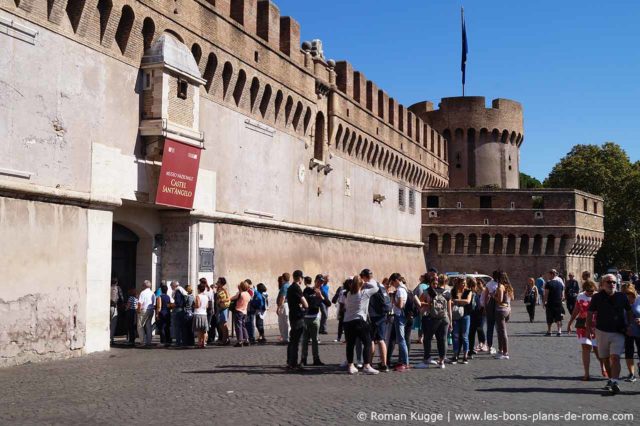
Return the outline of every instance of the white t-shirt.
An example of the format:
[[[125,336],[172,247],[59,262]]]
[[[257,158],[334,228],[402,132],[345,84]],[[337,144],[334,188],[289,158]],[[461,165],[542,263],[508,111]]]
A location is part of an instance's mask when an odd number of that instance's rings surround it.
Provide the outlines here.
[[[207,308],[209,300],[209,296],[205,293],[201,293],[197,295],[197,297],[200,302],[200,307],[194,309],[194,314],[199,315],[206,315],[207,311]],[[194,306],[195,307],[195,303]]]
[[[153,292],[150,288],[147,288],[141,292],[138,301],[141,306],[143,311],[151,309],[154,309],[155,305],[155,296]]]
[[[403,309],[397,307],[396,304],[399,299],[403,299],[403,307],[406,302],[408,294],[407,290],[405,286],[401,284],[396,290],[395,295],[395,302],[393,308],[394,314],[397,315],[404,315],[404,313]]]

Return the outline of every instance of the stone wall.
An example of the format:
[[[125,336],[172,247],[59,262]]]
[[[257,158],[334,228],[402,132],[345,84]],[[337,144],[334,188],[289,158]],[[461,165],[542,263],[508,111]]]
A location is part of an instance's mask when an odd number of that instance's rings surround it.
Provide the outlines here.
[[[0,258],[3,274],[2,292],[0,302],[0,366],[64,357],[80,354],[85,345],[87,309],[100,308],[87,305],[87,210],[80,207],[0,197]]]
[[[275,314],[275,302],[277,294],[277,276],[300,268],[305,274],[314,277],[317,273],[329,274],[331,278],[331,297],[347,276],[353,276],[366,267],[374,271],[374,278],[379,281],[394,272],[399,272],[406,277],[411,288],[417,284],[419,276],[425,272],[425,263],[421,248],[417,246],[396,245],[359,241],[351,239],[330,238],[312,233],[288,232],[278,230],[222,223],[217,223],[215,231],[216,250],[215,255],[215,276],[226,276],[230,290],[235,291],[239,282],[248,277],[255,283],[263,282],[267,285],[271,303],[271,308],[267,317],[267,323],[272,324],[277,322]],[[336,314],[332,308],[332,315]]]

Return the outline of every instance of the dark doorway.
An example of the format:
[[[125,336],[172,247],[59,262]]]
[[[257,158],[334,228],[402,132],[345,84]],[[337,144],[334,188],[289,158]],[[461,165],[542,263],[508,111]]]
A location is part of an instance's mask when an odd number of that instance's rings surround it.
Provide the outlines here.
[[[112,267],[111,274],[112,278],[117,278],[126,301],[129,289],[136,287],[136,256],[137,246],[139,239],[135,233],[124,226],[114,223],[112,234]],[[116,335],[122,335],[126,334],[126,328],[124,311],[118,311],[118,321]]]

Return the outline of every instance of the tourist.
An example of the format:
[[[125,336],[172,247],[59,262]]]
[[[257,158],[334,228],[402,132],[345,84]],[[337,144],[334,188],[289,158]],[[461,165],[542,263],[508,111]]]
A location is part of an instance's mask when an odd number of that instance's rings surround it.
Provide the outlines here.
[[[171,323],[172,323],[176,346],[180,347],[185,346],[185,338],[184,334],[185,324],[185,313],[184,309],[186,303],[187,293],[185,289],[181,287],[178,281],[171,281],[171,288],[173,292],[173,308],[171,314]]]
[[[196,347],[202,349],[205,347],[209,325],[207,318],[207,310],[210,299],[206,292],[207,284],[201,281],[197,287],[198,293],[195,298],[193,324],[193,330],[198,339]]]
[[[228,315],[230,304],[230,296],[226,286],[227,282],[225,277],[219,277],[216,283],[216,294],[215,298],[216,302],[218,332],[219,336],[218,341],[220,345],[230,345],[229,332],[227,324],[228,320]]]
[[[630,323],[630,333],[625,336],[625,359],[629,374],[625,381],[630,382],[634,382],[637,380],[635,372],[634,356],[634,352],[637,352],[640,358],[640,301],[637,295],[634,285],[631,283],[626,283],[622,285],[622,292],[627,296],[632,309],[633,319]]]
[[[564,285],[561,279],[559,278],[558,273],[554,268],[548,272],[550,278],[545,285],[544,290],[543,303],[546,311],[547,331],[546,336],[551,336],[551,326],[555,323],[557,327],[557,336],[561,336],[561,332],[564,309],[562,305],[562,302],[564,298]]]
[[[571,313],[573,312],[577,297],[580,292],[580,286],[577,280],[575,280],[573,272],[568,274],[568,279],[565,284],[565,290],[564,295],[568,312]]]
[[[166,284],[162,284],[160,288],[161,290],[161,296],[157,299],[156,308],[156,322],[158,329],[160,332],[160,342],[164,344],[165,348],[171,346],[171,310],[172,304],[170,296],[168,294],[168,288]]]
[[[594,334],[587,334],[586,325],[586,321],[588,313],[588,308],[596,289],[596,284],[589,279],[583,282],[582,288],[582,292],[578,294],[572,314],[567,326],[567,333],[571,332],[572,325],[575,323],[576,334],[582,350],[581,355],[584,372],[582,380],[587,382],[590,378],[590,362],[591,352],[595,352],[598,359],[597,343]],[[601,368],[603,371],[603,376],[606,376],[606,370],[604,370],[604,365],[601,361]]]
[[[236,347],[249,346],[249,337],[246,325],[246,320],[247,312],[251,298],[249,291],[249,285],[246,280],[239,282],[238,291],[230,300],[231,302],[235,302],[233,311],[234,325],[236,334],[237,342],[234,346]]]
[[[321,321],[320,307],[329,305],[330,301],[326,298],[322,288],[324,281],[323,275],[318,274],[315,278],[313,287],[310,277],[305,277],[304,281],[305,285],[303,295],[307,302],[308,308],[304,316],[304,330],[302,340],[302,345],[301,364],[307,366],[308,347],[309,339],[312,344],[313,366],[320,366],[325,365],[320,361],[318,342],[318,337]]]
[[[254,297],[256,293],[252,280],[248,279],[243,280],[248,284],[248,288],[247,292],[249,293],[250,299],[248,304],[247,311],[245,318],[245,327],[247,331],[248,335],[248,341],[250,345],[254,345],[256,343],[255,334],[255,325],[256,311],[252,302]]]
[[[345,281],[342,286],[337,289],[331,302],[336,306],[337,310],[337,316],[338,324],[337,337],[333,342],[341,342],[344,329],[343,327],[344,319],[344,304],[347,288],[346,290],[347,281]]]
[[[407,298],[403,309],[405,316],[405,325],[404,329],[405,335],[404,339],[407,346],[407,354],[410,354],[411,344],[411,335],[414,328],[414,322],[420,322],[420,301],[413,291],[409,291],[405,277],[401,277],[401,283],[407,290]]]
[[[538,291],[533,278],[529,278],[524,292],[524,303],[526,307],[527,312],[529,316],[530,323],[533,323],[535,318],[535,309],[538,302]]]
[[[495,300],[493,297],[498,286],[499,271],[493,271],[492,276],[492,280],[487,283],[481,299],[481,303],[483,307],[483,311],[486,318],[486,327],[487,347],[490,354],[495,354],[496,350],[493,346],[493,337],[495,325]]]
[[[388,372],[389,368],[387,361],[387,348],[385,340],[387,333],[388,318],[393,309],[391,300],[384,286],[376,282],[373,278],[373,274],[369,269],[365,269],[361,272],[360,277],[367,287],[374,287],[379,290],[370,297],[368,310],[369,320],[369,326],[371,331],[372,347],[372,361],[375,354],[376,345],[379,350],[380,362],[378,366],[378,371]]]
[[[367,322],[370,297],[374,294],[379,291],[377,286],[364,285],[364,281],[359,276],[355,276],[346,297],[345,304],[345,317],[344,322],[345,334],[347,342],[346,347],[346,353],[348,372],[350,374],[355,374],[359,371],[353,363],[355,342],[358,338],[362,341],[363,349],[363,372],[366,374],[377,374],[380,372],[371,366],[372,356],[371,351],[372,347],[371,338],[371,333]],[[366,275],[367,269],[361,271]]]
[[[496,359],[503,360],[509,360],[508,343],[507,324],[511,311],[511,307],[510,303],[514,296],[514,292],[509,280],[507,273],[501,271],[498,283],[499,284],[493,297],[495,301],[495,323],[498,336],[498,350],[495,356]]]
[[[480,302],[481,296],[484,290],[484,284],[483,280],[479,278],[475,279],[471,277],[467,277],[467,287],[472,290],[474,299],[470,317],[469,344],[469,359],[473,359],[473,356],[486,349],[486,338],[484,330],[484,322],[485,318],[482,310],[482,306]],[[478,337],[478,345],[476,345],[476,334]]]
[[[421,300],[422,318],[424,335],[423,346],[424,351],[423,360],[416,368],[429,368],[429,364],[434,364],[441,368],[445,369],[446,344],[447,334],[452,328],[451,324],[452,312],[451,295],[447,288],[448,279],[446,275],[439,275],[435,285],[431,285],[427,291],[422,295]],[[431,355],[431,343],[435,335],[438,353],[438,361],[433,361]]]
[[[116,332],[118,320],[118,311],[122,306],[124,302],[124,298],[123,293],[121,288],[118,284],[118,279],[114,277],[111,281],[110,298],[110,344],[113,345],[114,341],[114,337]]]
[[[138,314],[138,334],[143,346],[147,346],[151,345],[152,333],[152,323],[154,314],[156,297],[151,288],[152,284],[149,280],[145,280],[143,284],[144,288],[138,298],[138,306],[137,310]]]
[[[471,289],[467,288],[467,280],[464,278],[457,278],[451,291],[452,315],[453,322],[452,326],[453,340],[453,356],[450,361],[453,363],[458,362],[462,364],[468,364],[469,340],[470,317],[473,306],[474,296]],[[460,351],[462,348],[462,357],[460,360]]]
[[[617,277],[612,274],[605,274],[601,280],[601,290],[593,296],[589,305],[588,312],[596,314],[595,334],[598,344],[599,355],[605,364],[609,379],[604,389],[615,395],[620,392],[618,381],[620,373],[620,354],[624,351],[625,331],[631,332],[631,326],[626,324],[631,324],[633,316],[628,298],[623,294],[616,291]],[[593,333],[593,315],[587,315],[586,330],[589,336]],[[625,315],[627,320],[625,324]]]
[[[132,346],[135,345],[136,333],[136,313],[138,300],[136,296],[136,292],[135,288],[130,288],[128,291],[128,298],[126,306],[127,335],[128,339],[127,338],[128,344]]]
[[[393,303],[395,343],[397,343],[399,350],[399,363],[394,367],[394,371],[403,372],[409,368],[409,364],[408,349],[405,335],[407,318],[404,310],[408,296],[408,290],[402,282],[402,276],[398,273],[393,273],[389,278],[389,284],[395,288]],[[390,344],[389,352],[393,353],[393,346]]]
[[[300,269],[293,272],[293,282],[287,288],[286,294],[283,297],[288,307],[289,330],[289,334],[287,350],[287,368],[290,370],[303,370],[302,365],[298,363],[298,352],[300,340],[304,331],[304,311],[308,308],[308,304],[304,296],[300,285],[304,275]]]
[[[538,304],[541,305],[543,304],[543,300],[544,290],[545,281],[542,275],[541,275],[535,280],[535,285],[538,291]]]
[[[414,288],[413,293],[415,297],[419,300],[424,292],[429,286],[429,279],[430,273],[425,273],[427,274],[422,274],[419,278],[419,284]],[[413,322],[413,329],[417,330],[418,334],[418,343],[422,344],[423,340],[422,322],[420,315]],[[434,270],[434,268],[430,268],[430,270]]]
[[[331,302],[329,294],[330,290],[329,281],[329,274],[322,275],[323,281],[321,288],[325,302],[320,305],[320,323],[319,334],[325,335],[328,334],[326,330],[326,325],[328,317],[328,309],[331,305]],[[328,305],[325,303],[328,302]]]
[[[289,286],[291,285],[290,280],[290,274],[286,271],[282,276],[282,284],[279,288],[279,291],[276,302],[277,308],[278,322],[280,334],[280,339],[282,344],[288,344],[290,331],[289,326],[289,307],[286,298]]]
[[[185,346],[194,346],[195,343],[193,327],[193,323],[195,299],[193,293],[193,288],[190,284],[185,289],[187,293],[185,303],[185,317],[183,333],[185,337]]]
[[[199,278],[199,283],[203,283],[205,286],[205,293],[208,297],[209,301],[207,309],[207,320],[209,325],[207,339],[206,344],[210,344],[214,343],[216,333],[212,329],[212,327],[215,323],[214,317],[215,303],[215,290],[209,286],[208,281],[205,277]]]
[[[252,300],[256,314],[255,319],[256,328],[258,332],[258,337],[257,342],[260,344],[265,344],[267,341],[265,337],[264,324],[264,318],[269,306],[267,288],[264,283],[259,283],[256,287],[256,291]]]

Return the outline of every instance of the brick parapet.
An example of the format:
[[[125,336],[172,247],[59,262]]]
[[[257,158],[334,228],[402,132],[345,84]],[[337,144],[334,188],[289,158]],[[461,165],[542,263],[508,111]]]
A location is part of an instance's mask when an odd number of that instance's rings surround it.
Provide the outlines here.
[[[293,18],[281,16],[277,6],[269,0],[195,0],[188,2],[160,2],[149,0],[114,0],[110,1],[88,0],[82,3],[77,26],[71,25],[66,15],[67,0],[55,0],[51,2],[23,0],[18,8],[13,0],[0,0],[0,8],[135,67],[139,66],[144,50],[143,22],[151,20],[153,30],[152,39],[164,32],[171,32],[188,46],[201,52],[199,67],[205,75],[211,54],[215,55],[210,76],[212,80],[203,90],[202,97],[242,110],[247,107],[245,94],[240,97],[241,102],[234,102],[231,95],[241,68],[247,75],[246,91],[255,77],[260,79],[260,92],[256,101],[259,106],[266,86],[271,86],[274,101],[278,91],[282,92],[282,110],[290,95],[293,100],[293,114],[301,103],[303,118],[309,110],[314,116],[319,107],[317,88],[319,82],[331,88],[340,87],[340,77],[326,61],[315,58],[300,49],[300,26]],[[426,129],[405,111],[403,124],[398,123],[398,115],[403,106],[394,104],[394,123],[388,121],[389,98],[362,74],[358,73],[358,100],[353,99],[352,93],[348,96],[354,115],[365,117],[354,124],[406,158],[407,162],[416,162],[442,172],[447,169],[445,150],[428,150],[421,146],[428,138],[420,138]],[[283,118],[284,113],[276,114],[277,106],[269,106],[259,115],[257,105],[250,105],[250,114],[258,118],[273,117],[274,122],[270,124],[307,138],[310,129],[306,126],[293,125]],[[121,31],[123,7],[131,8],[134,17],[129,31]],[[234,69],[225,89],[221,74],[227,61]],[[445,180],[437,186],[446,186],[446,172],[423,182]],[[99,5],[111,4],[105,19],[101,21],[102,12],[97,11]],[[119,35],[123,36],[119,42],[114,42]],[[380,105],[385,105],[381,111],[376,111]],[[353,117],[341,117],[351,122]]]

